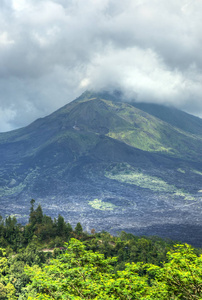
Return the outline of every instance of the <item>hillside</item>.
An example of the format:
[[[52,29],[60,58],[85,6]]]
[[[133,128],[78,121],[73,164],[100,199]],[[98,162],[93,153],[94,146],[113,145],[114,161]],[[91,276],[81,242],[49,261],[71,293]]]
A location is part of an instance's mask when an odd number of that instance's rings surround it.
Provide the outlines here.
[[[29,212],[29,202],[31,198],[42,204],[46,212],[53,217],[61,213],[74,225],[80,220],[87,230],[95,227],[100,230],[104,229],[114,233],[121,229],[138,234],[157,234],[161,236],[167,236],[201,245],[202,241],[201,235],[192,235],[197,225],[197,232],[201,232],[201,193],[202,159],[201,155],[202,143],[201,131],[202,120],[177,110],[172,114],[170,108],[162,107],[154,110],[134,104],[121,101],[118,96],[105,93],[100,94],[86,92],[78,98],[47,117],[39,119],[28,126],[14,131],[0,134],[0,169],[1,179],[0,183],[1,211],[2,215],[14,214],[24,223]]]
[[[200,118],[196,117],[172,107],[167,107],[160,105],[156,104],[142,103],[133,103],[132,105],[137,108],[146,112],[160,119],[161,120],[166,122],[173,126],[178,128],[184,131],[201,136],[202,136],[202,123]]]

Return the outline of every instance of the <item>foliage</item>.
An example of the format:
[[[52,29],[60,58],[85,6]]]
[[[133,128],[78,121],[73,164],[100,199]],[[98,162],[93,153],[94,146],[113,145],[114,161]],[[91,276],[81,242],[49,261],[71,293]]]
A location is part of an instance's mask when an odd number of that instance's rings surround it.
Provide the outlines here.
[[[172,299],[171,297],[178,299],[182,299],[186,300],[191,299],[202,299],[202,255],[198,256],[196,255],[191,247],[187,245],[177,245],[175,251],[168,252],[167,257],[168,255],[169,263],[164,264],[164,268],[158,270],[157,275],[158,282],[163,282],[166,286],[169,297]]]
[[[82,243],[75,239],[71,239],[66,252],[56,259],[51,260],[49,264],[41,268],[27,267],[26,271],[31,278],[31,286],[28,299],[124,299],[151,299],[159,299],[163,300],[172,299],[201,299],[202,295],[202,256],[195,255],[191,247],[187,245],[178,245],[176,250],[168,253],[168,259],[170,260],[161,267],[156,266],[152,264],[135,263],[127,264],[125,270],[112,273],[113,265],[117,258],[111,258],[105,259],[103,255],[96,252],[87,251]]]
[[[52,220],[49,216],[44,215],[40,205],[34,210],[34,199],[31,204],[29,223],[24,226],[19,225],[15,217],[9,217],[4,220],[0,217],[0,256],[0,299],[24,300],[31,299],[116,299],[124,300],[128,299],[149,300],[158,299],[162,300],[175,299],[189,300],[194,299],[202,299],[202,260],[201,249],[195,249],[188,245],[179,245],[175,246],[173,241],[161,239],[157,237],[139,237],[123,232],[114,237],[107,232],[96,233],[94,229],[91,230],[91,235],[84,232],[80,223],[73,229],[60,214],[57,219]]]
[[[15,251],[22,249],[26,246],[33,241],[34,235],[40,243],[45,242],[53,241],[55,238],[60,237],[62,238],[61,242],[62,246],[66,240],[67,241],[74,235],[73,230],[70,224],[65,222],[63,217],[59,214],[58,218],[53,221],[50,216],[44,215],[40,204],[35,210],[34,207],[35,200],[33,198],[30,202],[31,205],[29,219],[29,223],[24,226],[17,223],[17,218],[9,216],[4,220],[0,217],[0,246],[6,247],[9,246]],[[75,227],[75,235],[76,233],[76,229]],[[80,231],[83,232],[80,227]]]

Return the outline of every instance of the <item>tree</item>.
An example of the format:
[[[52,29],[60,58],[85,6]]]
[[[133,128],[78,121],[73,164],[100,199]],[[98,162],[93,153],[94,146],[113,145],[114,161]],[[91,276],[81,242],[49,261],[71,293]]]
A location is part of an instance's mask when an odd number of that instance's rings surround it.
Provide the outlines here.
[[[6,292],[6,299],[11,300],[15,300],[15,299],[17,300],[17,297],[15,296],[16,292],[15,287],[12,285],[14,284],[8,283],[5,288]]]
[[[83,229],[80,223],[78,222],[74,230],[77,236],[79,236],[83,233]]]
[[[41,206],[42,205],[37,205],[39,206],[35,209],[37,210],[34,210],[33,205],[34,202],[32,202],[32,205],[30,211],[30,216],[29,221],[32,227],[34,228],[36,224],[38,224],[36,225],[42,224],[43,216],[43,212]],[[30,201],[34,201],[33,199]]]
[[[56,232],[58,236],[63,236],[65,232],[65,226],[66,228],[65,224],[66,225],[63,217],[59,214],[58,217],[56,225]]]
[[[67,239],[68,242],[71,236],[72,237],[73,230],[71,224],[69,223],[67,223],[65,229],[65,235]]]
[[[36,269],[36,267],[27,268],[26,272],[30,277],[32,282],[29,288],[29,299],[75,299],[79,300],[84,299],[101,299],[106,300],[110,299],[123,300],[129,299],[132,300],[161,300],[176,299],[187,300],[202,299],[202,256],[197,256],[189,245],[178,245],[176,250],[168,253],[168,259],[170,260],[161,267],[152,264],[136,263],[128,263],[123,271],[112,272],[114,263],[116,262],[116,258],[111,258],[105,259],[103,255],[99,253],[85,250],[85,246],[79,241],[75,239],[71,239],[66,252],[56,259],[51,260],[49,265]]]
[[[39,224],[41,224],[43,219],[43,212],[41,206],[42,205],[38,205],[38,206],[35,212],[36,223]]]
[[[31,199],[30,203],[31,205],[30,209],[30,213],[29,217],[30,215],[29,222],[32,223],[32,216],[34,211],[34,207],[35,201],[34,199]]]
[[[52,259],[47,266],[40,268],[33,267],[31,268],[27,267],[26,271],[29,276],[31,276],[31,289],[29,289],[29,299],[89,299],[89,297],[94,298],[100,295],[101,289],[101,285],[109,280],[111,275],[108,274],[113,270],[112,264],[117,259],[113,258],[104,259],[104,255],[85,250],[85,246],[79,241],[75,239],[71,239],[70,243],[66,244],[68,247],[66,252],[56,259]],[[110,299],[101,297],[100,299]]]
[[[169,261],[164,264],[163,268],[156,268],[156,277],[158,284],[162,284],[162,283],[166,286],[168,297],[167,299],[181,299],[185,300],[198,299],[202,299],[202,255],[198,256],[194,253],[194,249],[189,245],[185,244],[186,245],[177,245],[175,250],[168,252],[167,255]],[[158,294],[158,287],[157,292]]]
[[[0,282],[0,299],[6,299],[6,289],[4,285]]]

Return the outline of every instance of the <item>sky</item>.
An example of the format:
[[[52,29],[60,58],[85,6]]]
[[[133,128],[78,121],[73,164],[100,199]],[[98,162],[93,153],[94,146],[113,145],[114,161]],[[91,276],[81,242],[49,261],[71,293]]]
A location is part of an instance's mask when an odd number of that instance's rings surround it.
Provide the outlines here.
[[[125,98],[140,102],[150,102],[171,105],[202,118],[202,0],[79,0],[0,0],[0,132],[8,131],[27,125],[36,119],[47,115],[73,100],[86,90],[93,90],[98,91],[119,89],[123,91]]]

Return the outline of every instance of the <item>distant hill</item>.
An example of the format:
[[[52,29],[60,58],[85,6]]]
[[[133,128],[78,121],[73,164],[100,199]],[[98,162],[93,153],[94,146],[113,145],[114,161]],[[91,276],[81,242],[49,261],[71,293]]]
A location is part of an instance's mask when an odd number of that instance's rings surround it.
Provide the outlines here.
[[[202,136],[202,119],[189,114],[179,110],[173,107],[168,107],[161,105],[157,104],[143,103],[133,103],[132,105],[139,109],[144,111],[170,124],[171,125],[183,130],[184,131],[201,136]]]
[[[60,212],[73,224],[80,222],[86,226],[86,230],[93,228],[108,230],[113,233],[123,229],[136,234],[155,234],[177,238],[197,244],[202,242],[198,236],[194,238],[193,234],[189,232],[193,226],[201,226],[202,180],[202,139],[201,134],[202,120],[178,110],[166,107],[147,104],[140,104],[122,101],[121,94],[85,92],[80,97],[48,116],[37,120],[26,127],[6,133],[0,133],[0,203],[2,215],[15,214],[21,222],[25,222],[29,207],[29,201],[33,198],[44,206],[44,211],[51,216],[56,216]],[[183,233],[176,234],[177,230],[166,230],[175,227],[187,229]]]

